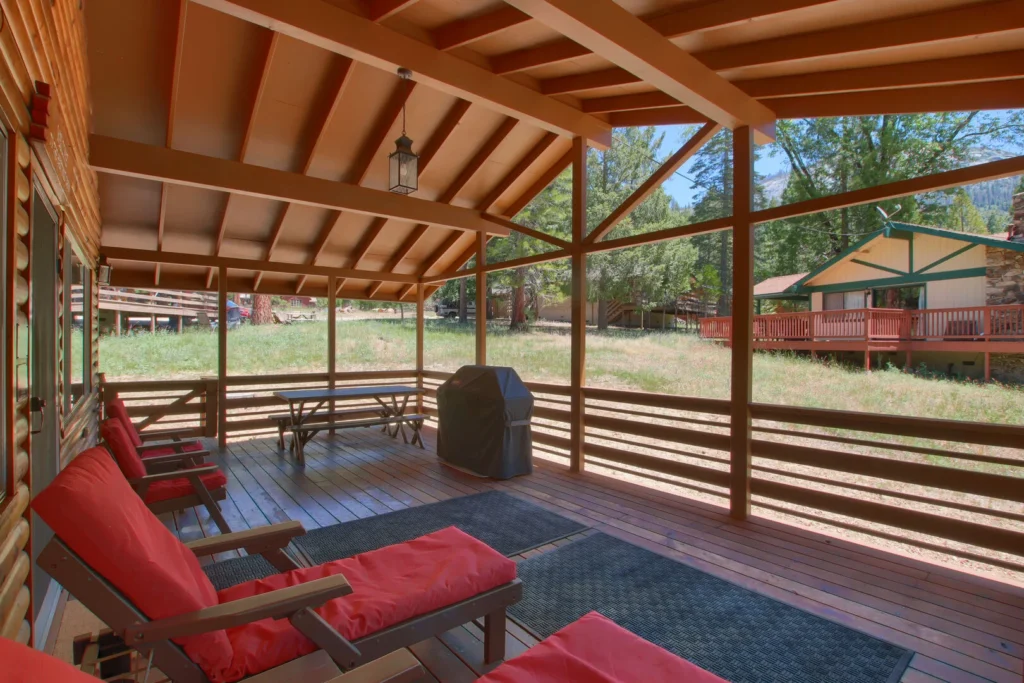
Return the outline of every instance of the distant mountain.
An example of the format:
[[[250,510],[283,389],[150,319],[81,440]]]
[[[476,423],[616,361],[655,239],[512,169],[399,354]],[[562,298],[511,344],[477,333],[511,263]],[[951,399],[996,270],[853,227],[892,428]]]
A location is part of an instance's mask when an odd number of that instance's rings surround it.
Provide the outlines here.
[[[1011,205],[1013,191],[1020,181],[1020,176],[983,182],[968,186],[966,190],[972,201],[979,209],[993,209],[1009,211]],[[762,184],[767,200],[780,200],[789,181],[790,171],[783,171],[764,178]],[[974,147],[969,150],[970,165],[984,163],[1010,157],[1006,152],[985,147]]]

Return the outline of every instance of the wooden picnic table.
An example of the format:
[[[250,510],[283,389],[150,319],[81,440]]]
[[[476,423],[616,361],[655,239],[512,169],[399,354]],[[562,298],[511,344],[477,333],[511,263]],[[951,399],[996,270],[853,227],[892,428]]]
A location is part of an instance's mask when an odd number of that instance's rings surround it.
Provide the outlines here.
[[[370,386],[279,391],[273,395],[289,404],[290,428],[293,434],[290,450],[294,453],[299,464],[304,464],[304,446],[318,431],[380,425],[394,439],[401,433],[404,441],[409,442],[406,427],[412,429],[412,443],[423,446],[420,430],[425,415],[407,415],[406,410],[410,397],[424,393],[422,389],[401,385],[372,385]],[[347,401],[373,398],[378,404],[379,417],[359,420],[334,420],[340,414],[333,412],[321,413],[321,407],[330,402]]]

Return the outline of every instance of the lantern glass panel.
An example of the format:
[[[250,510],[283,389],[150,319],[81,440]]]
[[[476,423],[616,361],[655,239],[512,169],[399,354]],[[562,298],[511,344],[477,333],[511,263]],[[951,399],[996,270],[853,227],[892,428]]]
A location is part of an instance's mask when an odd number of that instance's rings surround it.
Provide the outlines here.
[[[407,151],[396,151],[390,155],[390,188],[394,193],[409,194],[418,190],[418,156]]]

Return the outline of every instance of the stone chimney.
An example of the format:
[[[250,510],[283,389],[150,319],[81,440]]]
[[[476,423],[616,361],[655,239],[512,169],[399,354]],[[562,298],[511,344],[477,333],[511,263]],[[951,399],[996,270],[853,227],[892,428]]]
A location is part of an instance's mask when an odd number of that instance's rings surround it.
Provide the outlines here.
[[[1012,220],[1009,229],[1008,240],[1016,242],[1024,242],[1024,193],[1013,195],[1012,202]]]

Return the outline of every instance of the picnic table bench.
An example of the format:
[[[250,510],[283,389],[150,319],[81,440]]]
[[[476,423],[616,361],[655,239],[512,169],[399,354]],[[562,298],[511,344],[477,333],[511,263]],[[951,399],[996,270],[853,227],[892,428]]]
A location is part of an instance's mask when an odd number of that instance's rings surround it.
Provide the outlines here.
[[[406,386],[381,385],[377,386],[349,387],[332,389],[313,389],[275,392],[275,396],[288,403],[289,412],[270,416],[278,421],[279,445],[284,449],[284,434],[286,430],[293,433],[290,448],[299,464],[304,464],[304,447],[319,431],[378,426],[395,439],[400,432],[405,443],[410,443],[410,436],[405,430],[411,429],[411,443],[424,447],[421,434],[422,425],[427,416],[419,414],[406,414],[409,398],[424,393],[422,389]],[[322,410],[326,403],[373,398],[379,406],[339,410]],[[375,417],[356,419],[338,419],[375,411],[379,414]]]

